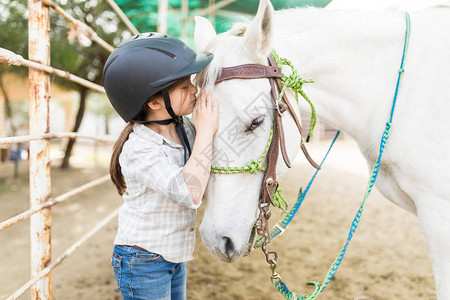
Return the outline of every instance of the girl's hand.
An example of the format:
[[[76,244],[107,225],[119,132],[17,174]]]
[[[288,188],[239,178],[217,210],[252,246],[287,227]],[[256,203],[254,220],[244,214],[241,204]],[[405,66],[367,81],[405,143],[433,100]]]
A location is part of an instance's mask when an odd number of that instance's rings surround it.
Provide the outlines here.
[[[218,103],[217,99],[213,99],[211,94],[209,91],[205,96],[205,92],[202,90],[198,96],[196,112],[195,121],[194,125],[198,134],[210,134],[212,138],[217,132],[218,126]]]
[[[195,189],[189,189],[190,195],[193,202],[196,205],[200,204],[206,188],[210,175],[210,170],[213,150],[212,143],[213,138],[218,129],[218,103],[217,99],[213,99],[210,92],[206,94],[202,89],[197,100],[194,124],[197,131],[191,155],[183,169],[183,173],[187,186],[190,187],[190,178],[195,178]],[[198,188],[201,188],[201,193],[198,193]]]

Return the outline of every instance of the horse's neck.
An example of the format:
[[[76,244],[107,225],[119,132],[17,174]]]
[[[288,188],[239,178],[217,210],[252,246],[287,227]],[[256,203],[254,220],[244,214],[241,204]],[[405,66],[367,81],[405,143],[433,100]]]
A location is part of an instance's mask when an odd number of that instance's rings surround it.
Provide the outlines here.
[[[401,13],[394,11],[380,13],[335,11],[312,9],[279,11],[274,17],[274,47],[282,57],[288,58],[298,67],[299,75],[306,79],[314,79],[316,83],[304,85],[304,91],[308,94],[315,106],[319,117],[334,126],[347,132],[355,138],[367,139],[370,133],[379,134],[383,128],[389,109],[395,87],[402,50],[405,24]]]

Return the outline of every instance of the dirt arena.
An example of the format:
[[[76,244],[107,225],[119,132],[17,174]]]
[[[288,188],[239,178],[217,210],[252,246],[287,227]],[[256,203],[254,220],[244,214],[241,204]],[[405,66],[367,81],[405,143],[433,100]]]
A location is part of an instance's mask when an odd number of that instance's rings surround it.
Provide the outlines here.
[[[374,190],[366,206],[362,221],[340,268],[326,290],[318,299],[430,300],[436,299],[432,275],[423,235],[414,216],[386,200],[378,191]],[[278,271],[288,286],[298,294],[308,294],[312,289],[305,284],[312,280],[322,281],[329,267],[345,243],[352,220],[361,203],[368,179],[367,168],[354,142],[345,140],[338,143],[319,174],[300,211],[285,233],[272,241],[268,247],[279,252]],[[274,288],[270,279],[270,271],[259,248],[235,264],[227,264],[217,260],[203,245],[198,234],[195,259],[188,263],[188,299],[284,299]],[[109,262],[116,225],[115,219],[54,270],[52,277],[53,298],[70,300],[121,299]],[[121,204],[121,200],[110,182],[84,193],[52,209],[52,249],[54,259],[104,217]],[[6,298],[29,279],[29,220],[0,232],[0,299]],[[52,171],[52,195],[57,196],[88,181],[107,174],[108,153],[95,160],[92,151],[73,157],[74,168],[67,171],[54,167]],[[12,176],[12,167],[10,163],[0,165],[0,222],[5,220],[29,208],[27,162],[20,164],[21,176],[15,180]],[[293,203],[300,185],[305,186],[314,171],[302,157],[298,157],[293,169],[281,179],[281,186],[286,197]],[[318,160],[323,157],[329,142],[317,142],[309,146],[309,151]],[[273,221],[280,217],[280,213],[273,211]],[[28,291],[20,299],[31,299]],[[200,209],[198,225],[201,219],[202,209]]]

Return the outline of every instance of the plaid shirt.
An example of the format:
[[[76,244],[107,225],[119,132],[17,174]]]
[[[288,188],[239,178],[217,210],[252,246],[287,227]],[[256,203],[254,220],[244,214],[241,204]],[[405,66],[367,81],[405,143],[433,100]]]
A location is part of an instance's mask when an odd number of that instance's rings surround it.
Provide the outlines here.
[[[115,245],[123,245],[138,246],[150,252],[160,254],[165,260],[177,263],[192,260],[195,243],[195,231],[196,209],[202,204],[194,205],[191,198],[183,176],[184,156],[184,151],[182,146],[167,139],[142,124],[135,124],[132,132],[123,147],[119,160],[121,168],[127,187],[126,192],[123,196],[124,203],[120,210],[118,220],[118,231],[114,241]],[[194,141],[195,129],[189,120],[185,118],[185,129],[191,145]]]

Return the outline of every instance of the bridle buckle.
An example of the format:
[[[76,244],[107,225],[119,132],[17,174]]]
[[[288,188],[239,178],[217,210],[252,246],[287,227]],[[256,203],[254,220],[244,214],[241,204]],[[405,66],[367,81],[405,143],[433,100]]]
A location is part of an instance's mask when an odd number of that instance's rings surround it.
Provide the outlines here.
[[[283,117],[283,116],[287,109],[287,105],[279,101],[276,101],[275,103],[275,107],[279,116],[282,117]]]

